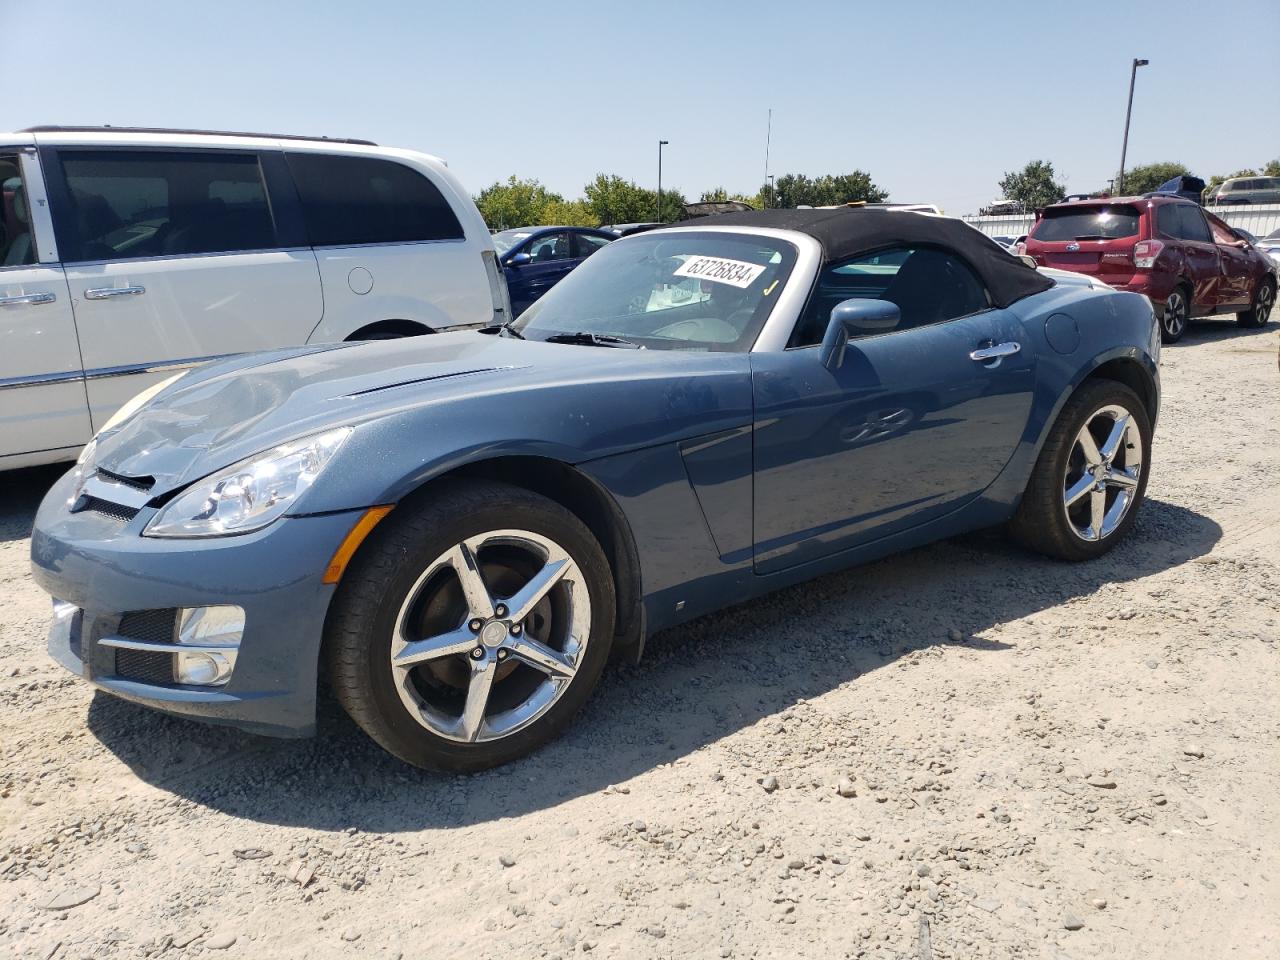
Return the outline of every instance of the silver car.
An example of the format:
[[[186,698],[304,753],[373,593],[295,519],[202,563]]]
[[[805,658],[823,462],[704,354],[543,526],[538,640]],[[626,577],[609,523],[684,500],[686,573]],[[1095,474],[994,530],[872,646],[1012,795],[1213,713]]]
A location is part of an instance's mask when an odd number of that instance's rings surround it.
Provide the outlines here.
[[[1253,177],[1228,178],[1210,195],[1210,204],[1230,204],[1251,203],[1255,204],[1280,203],[1280,177]]]

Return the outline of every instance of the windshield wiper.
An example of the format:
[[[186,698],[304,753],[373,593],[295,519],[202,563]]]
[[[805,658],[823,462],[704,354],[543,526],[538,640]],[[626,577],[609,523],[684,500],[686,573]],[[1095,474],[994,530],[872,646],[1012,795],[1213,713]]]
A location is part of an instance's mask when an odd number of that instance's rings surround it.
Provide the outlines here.
[[[642,346],[624,338],[606,334],[579,331],[577,332],[556,334],[546,337],[544,342],[573,344],[634,349],[643,349]]]
[[[505,333],[513,337],[520,339],[527,339],[514,326],[514,321],[508,321],[502,324],[494,324],[479,328],[478,332],[488,334],[500,334]]]

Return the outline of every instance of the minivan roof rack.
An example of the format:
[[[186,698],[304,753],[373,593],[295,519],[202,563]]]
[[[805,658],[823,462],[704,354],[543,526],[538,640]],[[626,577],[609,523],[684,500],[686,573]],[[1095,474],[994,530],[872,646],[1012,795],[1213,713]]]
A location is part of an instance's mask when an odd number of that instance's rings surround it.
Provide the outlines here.
[[[317,141],[357,145],[378,146],[372,141],[363,139],[264,133],[194,129],[118,126],[106,125],[38,125],[16,131],[22,133],[95,133],[110,132],[152,134],[176,134],[309,141]]]

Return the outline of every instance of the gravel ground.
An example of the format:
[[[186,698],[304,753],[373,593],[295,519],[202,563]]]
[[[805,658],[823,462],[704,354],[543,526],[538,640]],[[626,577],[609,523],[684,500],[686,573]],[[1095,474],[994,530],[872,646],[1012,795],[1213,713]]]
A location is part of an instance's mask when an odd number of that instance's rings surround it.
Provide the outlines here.
[[[18,957],[188,957],[535,958],[587,953],[613,957],[1132,958],[1278,957],[1280,697],[1276,652],[1280,629],[1280,414],[1276,334],[1205,323],[1163,357],[1165,398],[1147,501],[1132,539],[1096,564],[1067,566],[1028,556],[992,533],[954,540],[819,580],[655,637],[642,666],[613,670],[568,737],[526,761],[470,778],[427,775],[397,764],[328,705],[317,741],[274,741],[161,716],[93,693],[44,654],[48,601],[29,581],[27,531],[50,470],[0,476],[0,955]]]

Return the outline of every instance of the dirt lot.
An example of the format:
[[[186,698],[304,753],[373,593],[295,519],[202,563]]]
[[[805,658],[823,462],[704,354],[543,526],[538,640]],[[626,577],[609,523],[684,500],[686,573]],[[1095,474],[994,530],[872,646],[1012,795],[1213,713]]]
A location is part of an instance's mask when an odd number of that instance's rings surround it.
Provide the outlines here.
[[[420,774],[389,759],[328,706],[318,741],[273,741],[169,718],[94,694],[44,654],[48,601],[27,578],[27,533],[49,470],[0,478],[0,956],[45,957],[562,957],[589,952],[607,957],[1272,958],[1280,955],[1280,672],[1280,406],[1276,335],[1206,324],[1165,352],[1163,408],[1147,502],[1133,538],[1099,563],[1074,567],[1038,560],[990,533],[940,544],[796,588],[655,638],[641,667],[613,670],[570,736],[530,760],[468,779]]]

